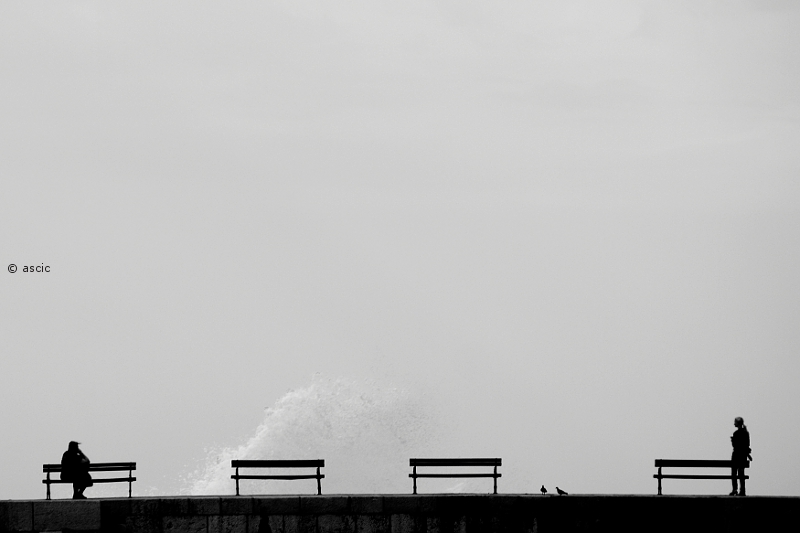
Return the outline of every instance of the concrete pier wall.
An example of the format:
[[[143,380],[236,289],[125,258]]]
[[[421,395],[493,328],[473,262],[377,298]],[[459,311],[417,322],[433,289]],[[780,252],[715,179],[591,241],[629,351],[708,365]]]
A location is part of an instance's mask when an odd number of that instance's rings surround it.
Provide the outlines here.
[[[543,496],[535,495],[326,495],[320,496],[276,496],[125,498],[70,500],[0,501],[0,529],[3,533],[54,532],[163,533],[522,533],[601,532],[725,532],[800,531],[800,497],[713,497],[598,495]]]

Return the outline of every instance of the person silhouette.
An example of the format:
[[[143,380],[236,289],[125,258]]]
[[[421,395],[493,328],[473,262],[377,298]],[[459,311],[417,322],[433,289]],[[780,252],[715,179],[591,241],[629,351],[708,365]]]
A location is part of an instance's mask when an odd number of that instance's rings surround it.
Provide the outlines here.
[[[86,488],[92,486],[93,482],[89,471],[90,459],[77,447],[80,443],[73,441],[69,441],[68,450],[62,455],[61,466],[62,466],[61,479],[73,483],[73,499],[87,499],[83,493]]]
[[[746,496],[745,479],[745,467],[748,460],[752,461],[749,432],[744,424],[742,417],[736,417],[734,423],[735,427],[737,428],[731,437],[731,441],[733,448],[731,459],[732,463],[732,470],[731,474],[732,488],[731,496]],[[739,486],[737,489],[737,477],[739,482]]]

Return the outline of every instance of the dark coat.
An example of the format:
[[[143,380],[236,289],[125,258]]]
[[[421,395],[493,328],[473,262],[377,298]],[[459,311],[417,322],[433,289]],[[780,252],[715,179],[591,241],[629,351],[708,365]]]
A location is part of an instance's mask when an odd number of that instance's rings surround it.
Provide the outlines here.
[[[62,470],[60,475],[61,480],[87,486],[92,486],[92,480],[89,471],[90,460],[79,450],[67,450],[62,456],[61,464]]]
[[[731,438],[733,449],[732,457],[736,459],[742,460],[746,459],[751,452],[749,433],[745,427],[741,427],[735,431]]]

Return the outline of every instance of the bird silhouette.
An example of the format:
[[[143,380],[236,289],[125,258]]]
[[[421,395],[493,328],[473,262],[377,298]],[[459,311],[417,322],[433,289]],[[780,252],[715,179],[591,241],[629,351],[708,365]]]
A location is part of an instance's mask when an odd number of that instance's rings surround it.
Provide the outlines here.
[[[540,490],[543,495],[547,494],[547,490],[543,484]]]
[[[563,490],[558,487],[556,487],[556,488],[558,495],[568,495],[568,493],[567,492]]]

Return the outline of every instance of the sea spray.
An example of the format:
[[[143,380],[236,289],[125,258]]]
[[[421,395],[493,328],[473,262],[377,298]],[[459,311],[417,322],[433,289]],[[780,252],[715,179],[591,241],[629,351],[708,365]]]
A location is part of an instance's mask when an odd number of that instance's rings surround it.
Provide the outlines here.
[[[410,484],[408,462],[409,457],[428,455],[435,445],[439,429],[433,410],[424,400],[401,388],[386,386],[374,381],[354,381],[316,376],[308,387],[290,391],[265,411],[264,419],[249,440],[240,446],[223,449],[210,454],[205,468],[189,478],[188,492],[193,495],[230,494],[235,492],[231,466],[232,459],[325,459],[322,493],[409,493]],[[315,480],[287,481],[241,481],[242,494],[281,494],[316,493]],[[272,473],[290,473],[276,470]]]

